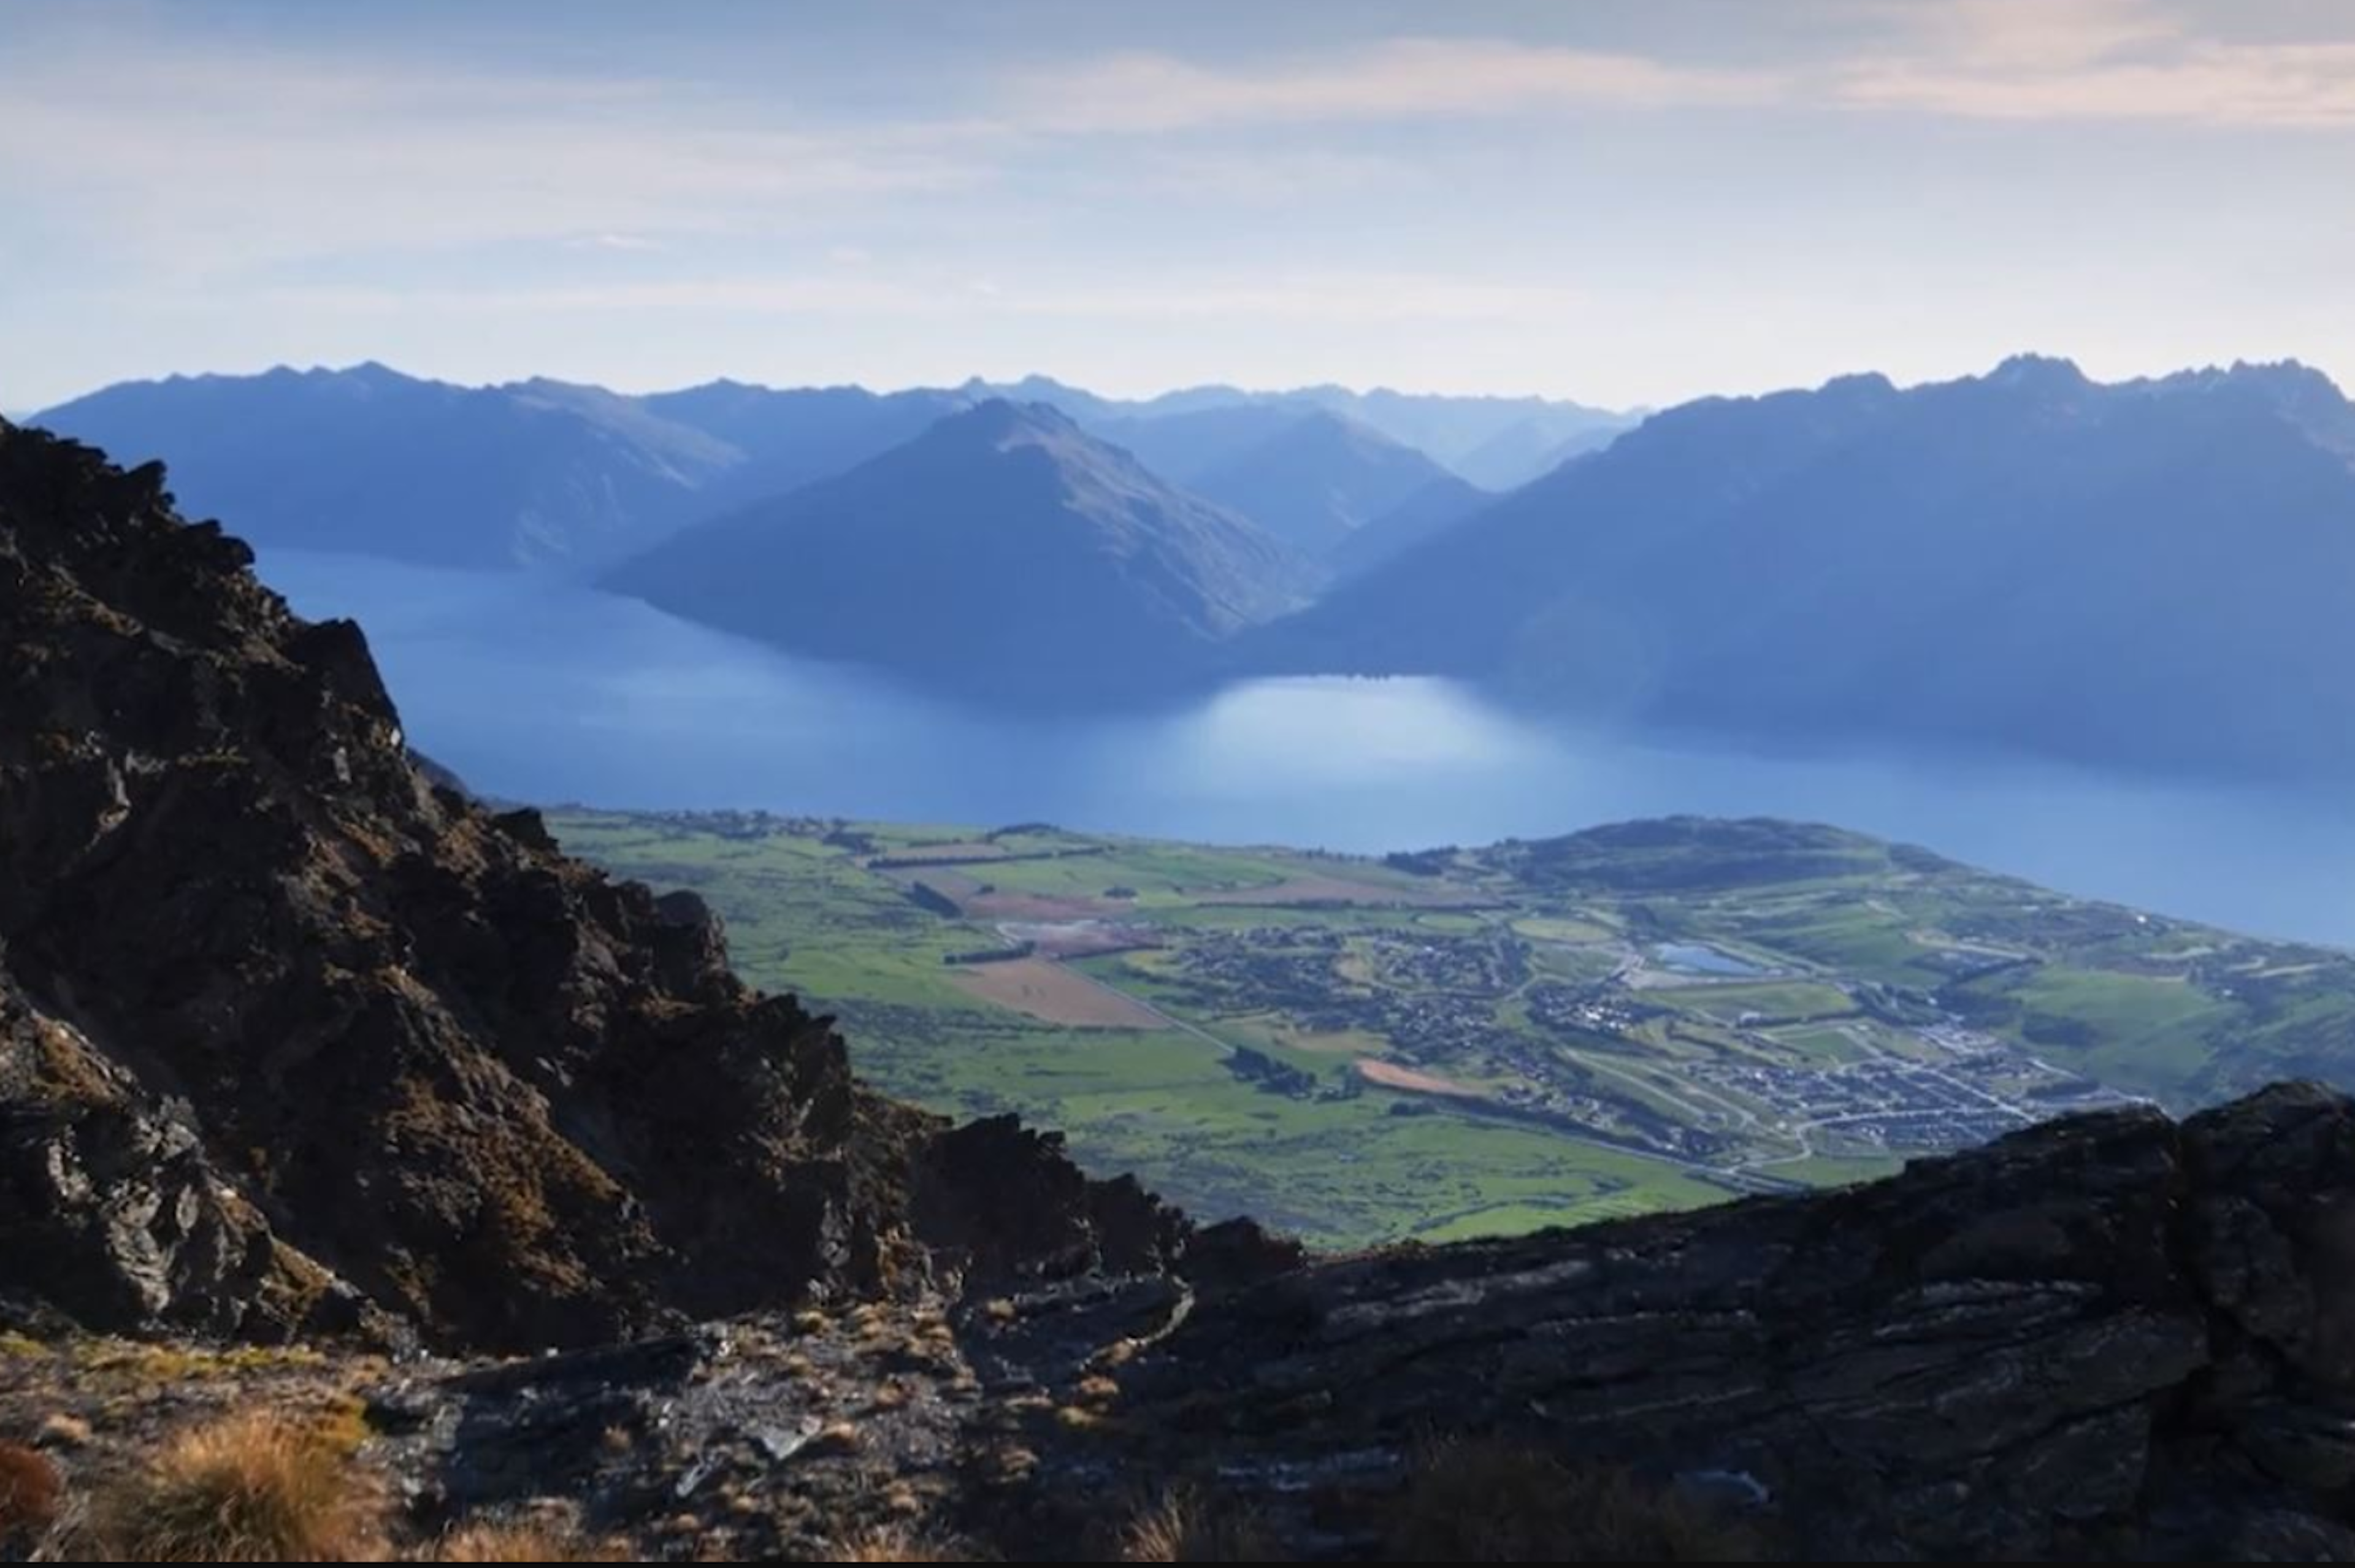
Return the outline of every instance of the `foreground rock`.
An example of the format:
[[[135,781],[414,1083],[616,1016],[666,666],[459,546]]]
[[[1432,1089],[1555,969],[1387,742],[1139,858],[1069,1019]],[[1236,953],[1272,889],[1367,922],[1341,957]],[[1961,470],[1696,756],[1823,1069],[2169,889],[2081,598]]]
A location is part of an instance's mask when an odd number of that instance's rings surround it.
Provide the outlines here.
[[[942,1124],[858,1086],[837,1035],[787,997],[758,997],[730,976],[716,920],[690,895],[662,899],[561,857],[530,812],[495,816],[419,771],[357,626],[302,622],[254,579],[242,544],[173,516],[158,468],[122,472],[88,449],[0,425],[0,1292],[37,1293],[95,1328],[171,1327],[264,1338],[365,1327],[476,1346],[579,1345],[676,1320],[913,1283],[962,1254],[926,1248],[911,1230]],[[1025,1216],[1030,1232],[1082,1259],[1092,1246],[1090,1189],[1048,1145],[1018,1149],[1060,1208]]]
[[[1177,1489],[1258,1524],[1281,1559],[1378,1560],[1394,1554],[1403,1493],[1436,1439],[1477,1434],[1583,1468],[1631,1467],[1645,1484],[1737,1525],[1763,1555],[1819,1561],[2350,1561],[2355,1533],[2355,1104],[2317,1088],[2286,1087],[2178,1125],[2149,1113],[2062,1123],[1869,1187],[1535,1237],[1307,1265],[1255,1284],[1197,1289],[1159,1272],[1041,1281],[1007,1295],[744,1317],[628,1345],[511,1362],[217,1356],[23,1341],[0,1359],[0,1436],[63,1412],[101,1434],[69,1463],[97,1476],[196,1407],[261,1397],[299,1408],[357,1399],[368,1412],[368,1462],[389,1476],[412,1537],[480,1518],[570,1518],[646,1559],[828,1560],[845,1540],[896,1529],[1011,1561],[1101,1560],[1130,1509]],[[1592,1543],[1565,1539],[1559,1555],[1593,1558]]]

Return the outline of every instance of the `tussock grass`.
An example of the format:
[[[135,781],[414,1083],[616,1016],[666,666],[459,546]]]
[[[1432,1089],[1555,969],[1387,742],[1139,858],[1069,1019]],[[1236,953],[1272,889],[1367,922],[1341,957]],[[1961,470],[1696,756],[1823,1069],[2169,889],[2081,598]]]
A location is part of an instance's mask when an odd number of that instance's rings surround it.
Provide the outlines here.
[[[41,1453],[15,1443],[0,1443],[0,1541],[15,1535],[38,1535],[57,1520],[64,1488],[58,1470]]]
[[[464,1527],[438,1541],[427,1560],[442,1563],[599,1563],[629,1561],[611,1545],[588,1539],[577,1533],[528,1523],[482,1523]]]
[[[1248,1511],[1215,1505],[1195,1491],[1178,1488],[1136,1514],[1121,1535],[1119,1560],[1132,1562],[1273,1562],[1284,1560],[1269,1542],[1255,1518]]]
[[[143,1469],[112,1485],[93,1499],[90,1530],[96,1560],[192,1563],[369,1561],[382,1557],[382,1497],[334,1432],[272,1413],[234,1416],[188,1431],[165,1445]]]

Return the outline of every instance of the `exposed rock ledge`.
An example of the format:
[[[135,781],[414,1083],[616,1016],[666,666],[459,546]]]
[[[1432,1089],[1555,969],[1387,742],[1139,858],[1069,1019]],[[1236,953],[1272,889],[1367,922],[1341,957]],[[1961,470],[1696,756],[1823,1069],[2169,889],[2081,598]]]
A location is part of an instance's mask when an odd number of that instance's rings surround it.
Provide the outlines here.
[[[677,1550],[684,1519],[701,1550],[807,1559],[863,1520],[918,1518],[1012,1560],[1090,1560],[1121,1501],[1185,1483],[1263,1520],[1290,1559],[1378,1560],[1391,1498],[1430,1438],[1495,1434],[1570,1458],[1625,1466],[1751,1516],[1774,1554],[1805,1560],[2355,1560],[2355,1104],[2320,1089],[2289,1085],[2179,1125],[2144,1112],[2061,1123],[1867,1187],[1526,1238],[1314,1264],[1234,1288],[1192,1290],[1163,1274],[1076,1275],[986,1301],[868,1309],[815,1322],[760,1316],[638,1345],[492,1368],[421,1365],[372,1384],[384,1455],[430,1517],[566,1498],[650,1554]]]

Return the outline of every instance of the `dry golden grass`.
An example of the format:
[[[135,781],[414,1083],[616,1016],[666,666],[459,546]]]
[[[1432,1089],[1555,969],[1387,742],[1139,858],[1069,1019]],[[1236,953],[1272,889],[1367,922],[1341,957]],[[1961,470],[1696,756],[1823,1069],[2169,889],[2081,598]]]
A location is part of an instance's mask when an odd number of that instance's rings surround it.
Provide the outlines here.
[[[0,1541],[18,1533],[36,1534],[46,1531],[56,1520],[62,1494],[62,1484],[56,1467],[40,1453],[15,1443],[0,1443]]]
[[[526,1523],[487,1523],[467,1526],[442,1539],[431,1554],[430,1561],[444,1563],[601,1563],[630,1560],[607,1544],[591,1541],[572,1532]]]
[[[896,1530],[874,1532],[836,1546],[834,1562],[975,1562],[986,1559],[959,1542],[944,1541]]]
[[[102,1560],[215,1563],[376,1560],[381,1556],[381,1495],[334,1433],[268,1413],[229,1418],[186,1433],[165,1447],[144,1469],[110,1487],[93,1500],[90,1541]]]
[[[1137,1514],[1124,1531],[1120,1543],[1120,1560],[1130,1562],[1273,1562],[1284,1560],[1266,1539],[1255,1518],[1247,1511],[1216,1506],[1189,1490],[1174,1490]]]
[[[1613,1468],[1574,1467],[1538,1450],[1495,1442],[1467,1441],[1441,1445],[1423,1456],[1399,1503],[1388,1536],[1388,1560],[1412,1562],[1742,1562],[1762,1560],[1762,1543],[1754,1531],[1708,1506]]]
[[[77,1449],[86,1446],[93,1437],[93,1429],[90,1422],[80,1417],[62,1412],[48,1415],[40,1425],[38,1440],[45,1446]]]

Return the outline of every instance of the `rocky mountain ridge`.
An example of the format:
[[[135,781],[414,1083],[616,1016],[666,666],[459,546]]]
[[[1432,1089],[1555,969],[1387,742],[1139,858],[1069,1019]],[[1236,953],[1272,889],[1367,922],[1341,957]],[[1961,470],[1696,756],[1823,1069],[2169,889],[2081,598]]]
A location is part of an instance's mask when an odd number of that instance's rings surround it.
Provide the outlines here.
[[[719,923],[696,899],[614,881],[561,856],[530,811],[493,816],[416,768],[357,626],[302,622],[252,576],[243,544],[174,516],[157,467],[119,471],[92,451],[33,432],[0,429],[0,1252],[13,1278],[91,1323],[283,1337],[381,1315],[449,1342],[511,1346],[586,1342],[685,1317],[882,1287],[913,1241],[944,1125],[858,1087],[838,1035],[788,997],[753,996],[728,972]],[[1064,1193],[1084,1234],[1085,1183]],[[1080,1179],[1037,1146],[1041,1171]]]

